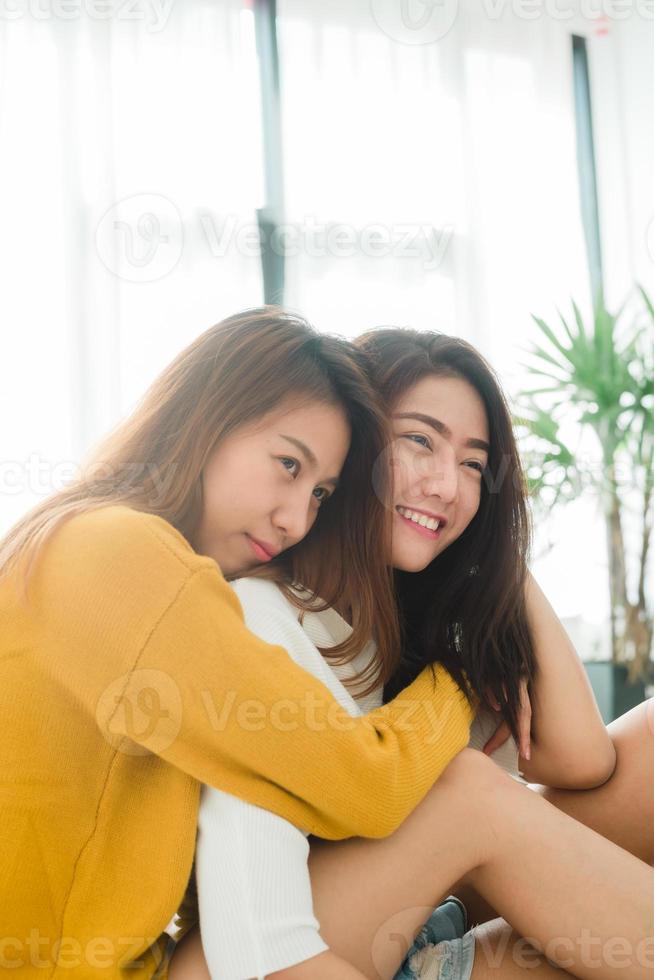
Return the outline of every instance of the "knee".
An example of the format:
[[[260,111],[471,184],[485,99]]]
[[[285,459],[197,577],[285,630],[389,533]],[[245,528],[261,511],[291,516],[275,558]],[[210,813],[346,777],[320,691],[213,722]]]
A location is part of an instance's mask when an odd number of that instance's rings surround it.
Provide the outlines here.
[[[495,834],[492,828],[500,827],[506,821],[506,814],[512,812],[514,798],[510,795],[519,786],[493,760],[478,750],[465,748],[452,760],[431,788],[420,810],[428,816],[425,826],[428,834],[433,836],[434,814],[454,825],[467,841],[469,848],[469,868],[476,867],[487,860]]]
[[[477,788],[481,785],[492,784],[494,787],[496,783],[505,781],[506,775],[494,761],[489,756],[478,750],[466,747],[451,761],[444,771],[441,778],[446,777],[452,782],[456,782],[466,787],[473,785]]]
[[[515,791],[516,783],[495,761],[481,751],[469,748],[465,748],[450,762],[433,788],[440,786],[452,793],[461,795],[470,802],[480,803],[486,810],[493,803],[502,803],[507,795]]]

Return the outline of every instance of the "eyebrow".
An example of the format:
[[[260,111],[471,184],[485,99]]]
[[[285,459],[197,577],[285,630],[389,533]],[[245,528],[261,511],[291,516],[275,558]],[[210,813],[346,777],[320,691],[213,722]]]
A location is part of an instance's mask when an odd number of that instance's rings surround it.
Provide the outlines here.
[[[445,423],[433,417],[420,413],[410,413],[395,413],[392,417],[400,419],[411,419],[420,421],[429,426],[449,440],[452,436],[452,431]],[[469,448],[476,448],[484,451],[489,455],[490,447],[486,441],[476,438],[470,438],[465,441],[464,445]]]
[[[280,437],[284,439],[296,447],[303,455],[308,463],[314,468],[318,468],[318,461],[312,450],[302,441],[294,437],[280,433]],[[323,481],[337,487],[339,483],[338,477],[331,477]]]

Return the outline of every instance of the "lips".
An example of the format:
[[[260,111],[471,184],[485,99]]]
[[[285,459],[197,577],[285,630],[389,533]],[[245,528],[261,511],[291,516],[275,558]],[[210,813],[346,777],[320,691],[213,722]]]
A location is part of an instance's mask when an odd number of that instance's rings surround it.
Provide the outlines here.
[[[247,536],[254,547],[256,554],[263,560],[271,560],[279,554],[281,550],[273,545],[263,540],[255,538],[254,536],[247,534]]]
[[[437,523],[438,517],[432,515],[428,512],[411,508],[405,508],[400,505],[396,508],[397,518],[419,535],[433,541],[437,540],[443,533],[443,526]],[[435,527],[429,527],[411,518],[409,514],[419,515],[432,523],[438,525]],[[406,510],[406,514],[401,512]]]

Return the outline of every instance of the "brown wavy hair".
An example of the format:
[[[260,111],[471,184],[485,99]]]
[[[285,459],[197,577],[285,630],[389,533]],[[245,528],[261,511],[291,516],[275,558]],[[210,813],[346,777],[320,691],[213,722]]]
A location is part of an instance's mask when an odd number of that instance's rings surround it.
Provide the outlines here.
[[[284,589],[297,581],[327,605],[346,610],[353,631],[347,641],[324,652],[324,656],[350,660],[374,634],[379,652],[369,669],[376,682],[390,678],[399,658],[399,626],[387,553],[390,531],[387,514],[371,484],[371,473],[389,438],[385,411],[368,378],[366,357],[346,340],[319,333],[302,317],[272,306],[239,312],[205,331],[181,352],[154,381],[132,413],[100,442],[81,466],[82,475],[28,512],[0,541],[0,578],[20,569],[23,599],[27,599],[31,572],[39,552],[55,528],[78,513],[119,503],[164,518],[192,543],[202,509],[201,474],[211,452],[222,438],[269,412],[290,395],[341,406],[351,427],[351,442],[336,492],[321,506],[317,519],[306,538],[271,562],[266,574],[277,578]],[[304,603],[294,599],[299,606],[316,605],[310,598]]]
[[[525,584],[531,540],[531,530],[525,479],[514,436],[510,411],[500,383],[491,366],[473,346],[461,339],[434,332],[421,332],[406,328],[382,328],[367,332],[354,342],[368,356],[373,379],[390,412],[400,396],[426,376],[463,378],[477,391],[484,404],[490,432],[490,450],[477,513],[461,536],[419,573],[395,572],[396,595],[400,611],[403,650],[400,664],[384,691],[384,701],[390,700],[429,664],[441,662],[469,697],[474,692],[485,706],[491,708],[485,692],[492,691],[515,738],[520,700],[519,681],[525,677],[531,685],[536,675],[536,663],[525,608]]]

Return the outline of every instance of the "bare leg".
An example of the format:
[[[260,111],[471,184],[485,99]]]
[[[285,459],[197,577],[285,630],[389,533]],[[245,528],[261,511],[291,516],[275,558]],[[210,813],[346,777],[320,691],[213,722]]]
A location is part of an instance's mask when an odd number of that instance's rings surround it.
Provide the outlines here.
[[[332,951],[373,980],[392,980],[428,914],[463,876],[508,920],[517,932],[575,977],[605,980],[615,977],[615,963],[601,954],[618,936],[630,955],[622,959],[620,974],[625,980],[646,980],[654,968],[654,870],[555,808],[537,794],[515,782],[483,754],[466,748],[455,758],[415,810],[391,836],[378,840],[357,838],[336,842],[312,838],[309,861],[315,913],[323,936]],[[595,943],[595,956],[590,958],[583,944],[584,936]]]
[[[576,791],[538,787],[537,792],[559,809],[649,864],[654,864],[654,699],[650,699],[609,724],[608,729],[616,749],[617,761],[614,773],[606,783],[594,789]],[[470,916],[470,921],[479,923],[494,919],[497,913],[464,879],[451,889],[465,904]]]
[[[521,938],[503,919],[496,919],[475,928],[475,957],[471,980],[526,980],[531,977],[540,980],[564,980],[571,975],[566,971],[554,966],[526,940]]]
[[[475,956],[471,980],[527,980],[534,977],[538,980],[564,980],[572,975],[566,971],[554,966],[527,941],[518,936],[504,920],[496,919],[475,929]],[[169,980],[212,980],[202,949],[199,929],[195,928],[184,937],[174,955],[168,975]],[[271,974],[270,978],[284,979],[288,974],[299,980],[303,977],[315,979],[318,971],[315,957],[289,971],[284,970]],[[340,980],[344,975],[340,970],[337,975]],[[360,971],[356,971],[357,978],[363,976]]]
[[[167,973],[167,980],[212,980],[201,944],[200,930],[196,927],[188,932],[178,944],[173,954]]]
[[[333,951],[370,977],[392,978],[430,911],[465,874],[473,887],[498,909],[520,935],[530,939],[574,976],[601,980],[616,976],[612,964],[590,962],[579,944],[586,930],[601,947],[619,935],[632,949],[631,963],[620,971],[624,979],[652,977],[654,955],[654,873],[646,865],[558,811],[533,792],[512,780],[482,753],[466,749],[456,757],[424,799],[392,836],[379,840],[355,838],[335,843],[312,838],[309,862],[316,915],[323,937]],[[649,962],[639,963],[641,941],[650,936]]]

